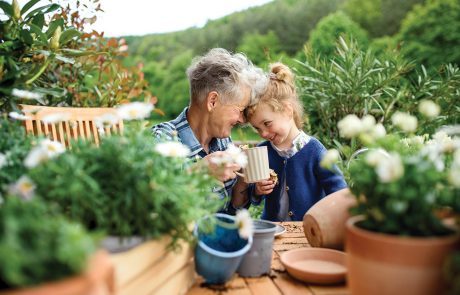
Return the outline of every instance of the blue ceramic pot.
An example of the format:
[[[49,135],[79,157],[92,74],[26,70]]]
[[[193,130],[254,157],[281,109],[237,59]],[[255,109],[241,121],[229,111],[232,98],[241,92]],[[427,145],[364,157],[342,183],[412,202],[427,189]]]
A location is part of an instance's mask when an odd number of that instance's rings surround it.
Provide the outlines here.
[[[221,226],[217,223],[212,233],[205,233],[198,231],[199,222],[195,227],[194,232],[198,239],[197,245],[195,249],[195,266],[196,272],[204,278],[206,283],[211,284],[222,284],[228,281],[236,271],[243,257],[249,250],[252,244],[252,236],[247,240],[240,237],[237,229],[229,229]],[[229,215],[217,213],[215,217],[224,222],[229,223],[234,223],[235,217]]]

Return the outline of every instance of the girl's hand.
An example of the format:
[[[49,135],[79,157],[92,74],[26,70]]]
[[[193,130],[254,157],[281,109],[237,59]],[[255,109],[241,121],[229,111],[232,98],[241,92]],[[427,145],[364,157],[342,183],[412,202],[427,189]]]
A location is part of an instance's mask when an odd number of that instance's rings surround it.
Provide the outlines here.
[[[255,188],[255,192],[256,196],[265,195],[270,194],[273,190],[275,186],[275,185],[274,181],[270,180],[264,180],[266,181],[261,181],[256,183]]]

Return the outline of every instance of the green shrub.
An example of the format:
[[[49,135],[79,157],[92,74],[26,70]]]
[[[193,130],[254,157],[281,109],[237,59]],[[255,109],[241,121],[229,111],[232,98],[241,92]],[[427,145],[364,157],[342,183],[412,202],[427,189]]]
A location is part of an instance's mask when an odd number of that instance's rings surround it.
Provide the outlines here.
[[[452,65],[445,65],[439,72],[431,74],[423,67],[405,61],[397,51],[388,52],[384,57],[376,58],[371,51],[361,51],[354,42],[347,44],[342,38],[338,45],[338,52],[332,61],[322,60],[318,54],[306,51],[305,60],[297,67],[299,92],[304,102],[308,119],[308,131],[317,136],[324,142],[326,146],[338,145],[338,130],[336,125],[339,120],[349,114],[356,114],[359,118],[367,114],[371,114],[386,127],[391,128],[388,122],[395,111],[403,111],[414,114],[417,112],[419,104],[422,100],[430,100],[441,106],[441,116],[431,120],[418,116],[420,122],[421,132],[431,133],[441,125],[456,124],[460,122],[458,99],[460,92],[460,69]],[[348,158],[358,146],[354,146],[344,155]]]
[[[55,213],[50,211],[45,205],[37,200],[24,201],[14,196],[9,196],[0,207],[0,289],[9,289],[36,285],[41,283],[59,280],[79,273],[84,269],[89,257],[96,249],[94,241],[79,224],[71,223]]]
[[[19,122],[10,120],[0,115],[0,199],[6,194],[9,185],[14,182],[27,172],[23,162],[32,146],[34,138],[26,136],[25,129]]]
[[[122,136],[111,136],[103,139],[99,147],[93,146],[89,143],[81,142],[72,145],[72,150],[41,164],[30,170],[28,174],[36,186],[36,194],[48,202],[58,204],[62,211],[72,219],[80,222],[92,230],[96,229],[105,231],[107,234],[125,237],[136,235],[148,238],[156,238],[165,234],[172,236],[174,241],[180,238],[187,240],[191,239],[190,224],[202,216],[214,212],[224,204],[210,191],[215,184],[205,168],[197,164],[192,165],[187,158],[163,156],[155,150],[159,146],[154,141],[149,130],[138,131],[127,126]]]
[[[353,21],[345,14],[341,11],[329,15],[320,20],[316,27],[311,31],[308,43],[316,54],[319,54],[324,57],[334,57],[336,50],[336,42],[339,37],[342,36],[347,40],[351,38],[355,39],[362,48],[367,48],[369,42],[368,40],[367,33],[357,24]]]
[[[397,38],[402,44],[402,51],[407,57],[425,65],[436,66],[449,63],[453,63],[460,64],[460,2],[457,0],[432,0],[423,5],[417,5],[407,16],[404,20]]]

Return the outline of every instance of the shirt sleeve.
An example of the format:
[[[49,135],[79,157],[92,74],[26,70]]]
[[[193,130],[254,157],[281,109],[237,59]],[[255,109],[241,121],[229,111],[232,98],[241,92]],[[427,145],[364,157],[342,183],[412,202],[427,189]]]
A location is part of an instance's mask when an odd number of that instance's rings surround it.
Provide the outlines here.
[[[317,158],[315,162],[315,166],[316,174],[321,185],[326,195],[328,195],[342,189],[347,187],[347,183],[346,183],[342,173],[338,167],[334,165],[331,170],[321,167],[320,163],[326,152],[326,148],[318,141],[318,149]]]
[[[167,141],[173,140],[173,134],[176,130],[175,126],[169,122],[163,122],[152,127],[152,134],[155,140],[160,141],[168,140]]]

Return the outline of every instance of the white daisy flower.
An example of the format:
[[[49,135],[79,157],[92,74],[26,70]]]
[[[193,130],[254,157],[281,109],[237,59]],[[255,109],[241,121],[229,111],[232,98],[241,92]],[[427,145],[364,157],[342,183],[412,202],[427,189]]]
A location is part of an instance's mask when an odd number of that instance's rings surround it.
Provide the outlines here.
[[[430,100],[424,100],[420,102],[419,107],[419,112],[426,117],[430,118],[434,118],[438,116],[440,113],[440,106]]]
[[[416,130],[418,122],[416,117],[410,115],[410,114],[402,112],[396,112],[392,117],[392,123],[396,126],[402,130],[406,132],[413,132]]]
[[[64,152],[65,152],[65,146],[60,143],[61,142],[52,141],[48,139],[43,139],[38,145],[31,149],[31,150],[24,160],[24,165],[29,168],[32,168],[47,160],[55,157]]]
[[[31,119],[31,118],[23,114],[22,114],[15,112],[10,112],[9,115],[12,119],[18,120],[22,120],[22,121]]]
[[[147,118],[150,114],[154,107],[153,104],[148,103],[136,102],[132,102],[134,103],[124,104],[122,105],[117,108],[117,113],[119,117],[125,120],[134,120],[143,119]]]
[[[238,147],[232,144],[230,144],[227,149],[226,152],[228,153],[230,161],[237,164],[241,167],[245,168],[248,162],[247,155]]]
[[[95,119],[95,124],[98,129],[109,128],[118,123],[119,119],[119,117],[113,114],[108,113],[106,114],[105,114],[96,118]]]
[[[352,138],[357,136],[363,129],[362,122],[356,115],[352,114],[348,115],[344,118],[338,122],[338,126],[339,130],[341,136],[345,138]]]
[[[248,210],[244,209],[241,210],[238,210],[235,217],[235,224],[237,225],[240,237],[247,239],[253,235],[253,230],[254,232],[252,219],[251,217]]]
[[[24,175],[23,175],[13,184],[9,187],[9,193],[13,195],[17,195],[25,200],[30,200],[33,198],[35,189],[36,187],[35,185],[30,178]]]
[[[362,131],[366,132],[371,131],[373,130],[376,124],[376,122],[375,118],[371,115],[366,115],[361,119],[362,127]]]
[[[12,91],[12,95],[18,97],[18,98],[34,100],[39,100],[41,99],[43,95],[41,94],[28,91],[24,90],[17,89],[13,89]]]
[[[395,153],[391,153],[388,158],[385,159],[385,161],[379,161],[376,168],[376,172],[381,182],[386,183],[392,182],[397,180],[404,175],[404,167],[402,163],[401,159],[399,155]]]
[[[185,145],[179,142],[171,141],[167,142],[165,142],[156,144],[155,149],[155,151],[162,155],[166,157],[174,157],[183,158],[187,157],[190,153],[190,149]]]

